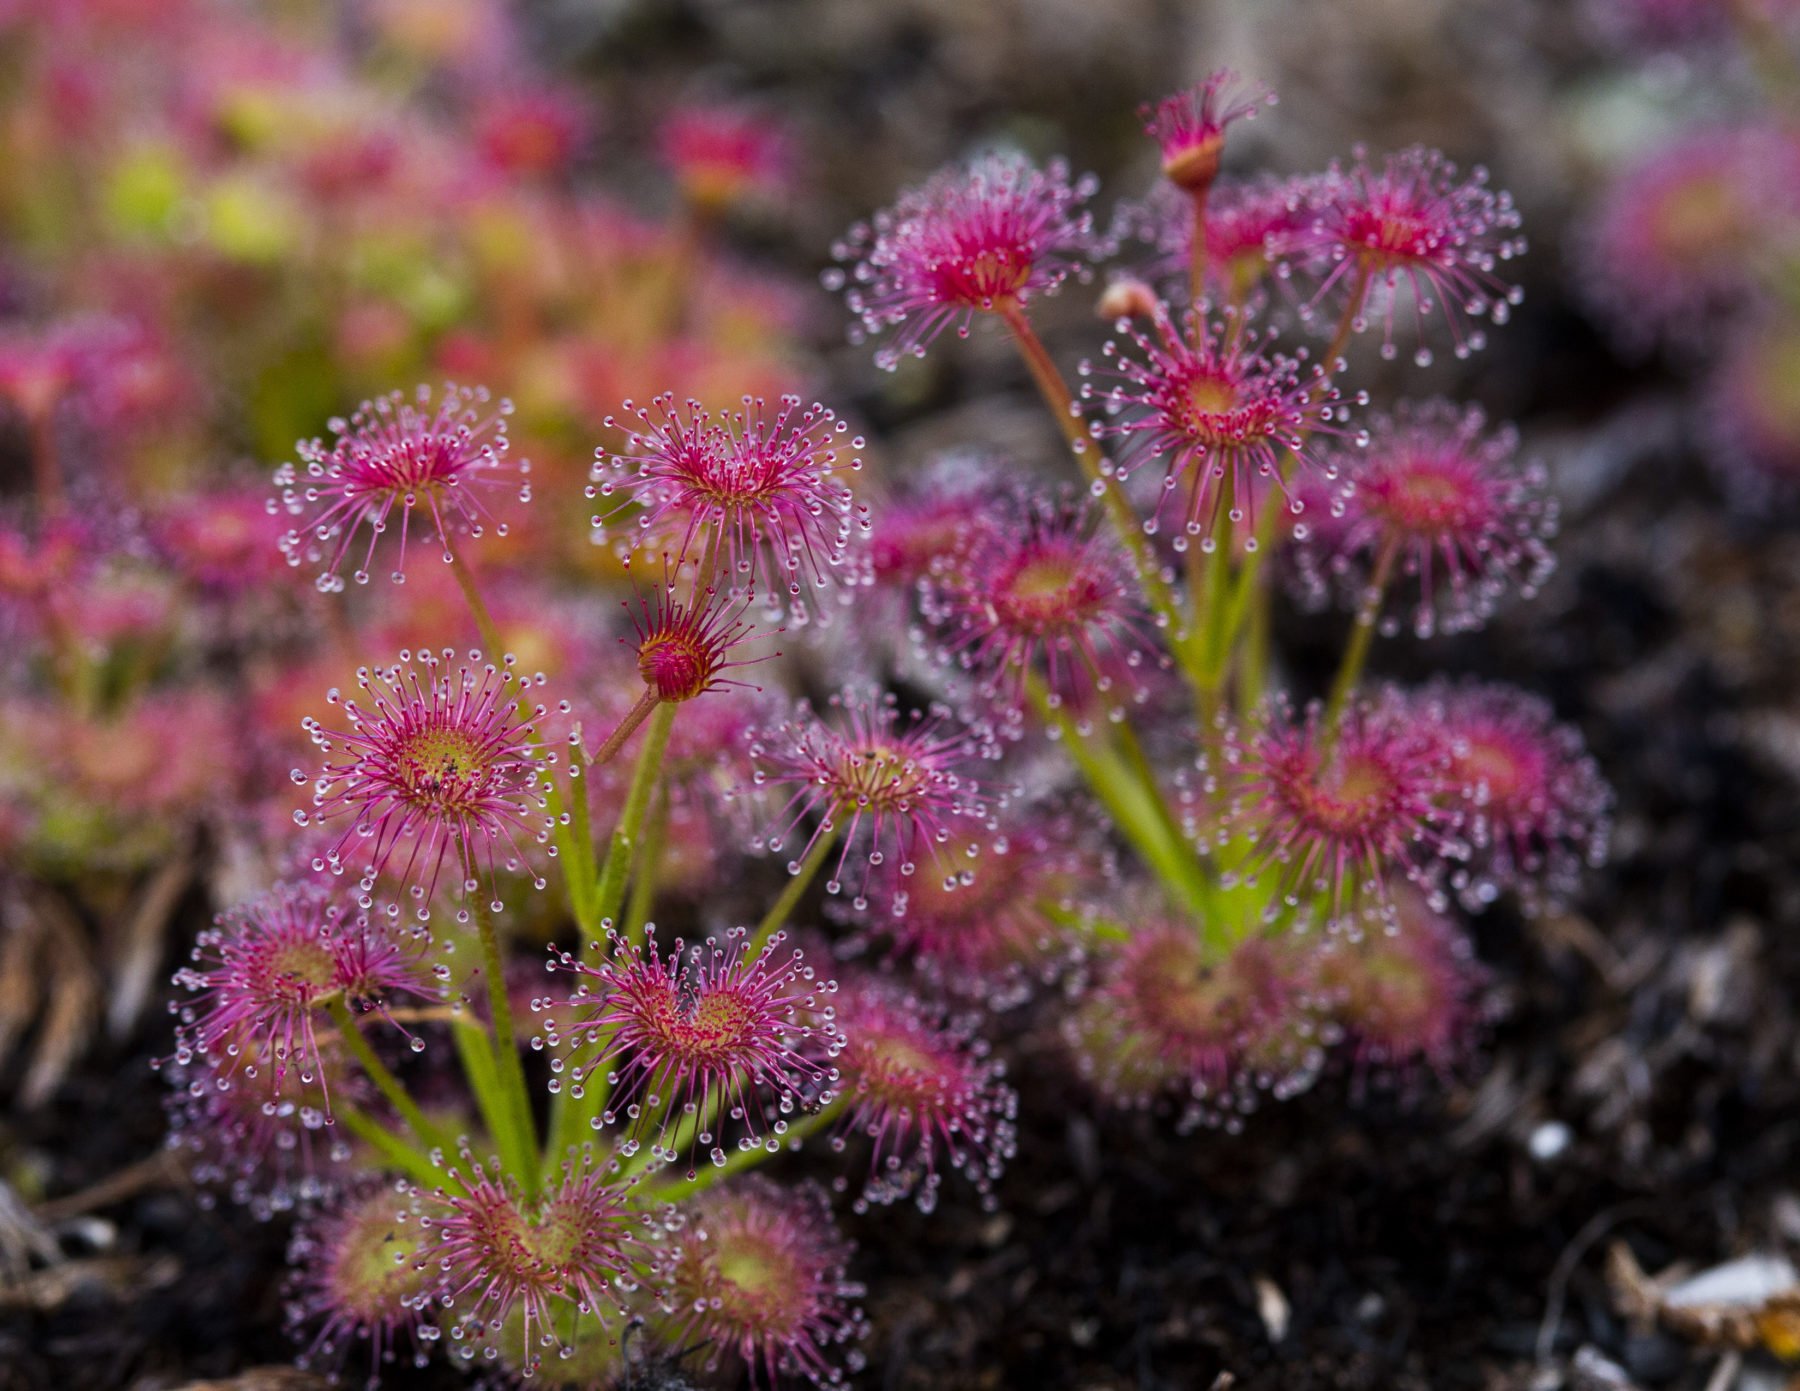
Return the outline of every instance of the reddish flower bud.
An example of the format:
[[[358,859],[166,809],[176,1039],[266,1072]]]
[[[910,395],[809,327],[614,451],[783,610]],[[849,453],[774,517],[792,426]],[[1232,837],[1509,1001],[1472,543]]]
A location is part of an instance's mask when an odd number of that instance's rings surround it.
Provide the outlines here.
[[[1233,71],[1218,69],[1197,86],[1141,108],[1140,113],[1147,121],[1146,133],[1158,142],[1164,175],[1176,186],[1191,193],[1209,189],[1218,174],[1227,127],[1236,120],[1252,118],[1260,108],[1275,103],[1274,93],[1252,84],[1244,84]]]
[[[1155,320],[1163,310],[1160,300],[1150,286],[1143,281],[1131,276],[1118,276],[1109,280],[1096,304],[1097,316],[1110,322],[1134,319]]]
[[[731,651],[758,634],[753,625],[742,621],[748,600],[733,607],[717,602],[710,590],[691,604],[675,600],[671,585],[659,588],[654,607],[640,595],[632,620],[636,631],[637,670],[647,689],[660,701],[681,703],[733,683],[722,675],[726,670],[751,664],[765,657],[730,660]]]
[[[666,167],[672,172],[690,204],[714,213],[756,196],[766,197],[780,191],[791,179],[793,161],[786,132],[775,123],[747,109],[721,106],[688,106],[671,113],[658,132],[658,151]]]

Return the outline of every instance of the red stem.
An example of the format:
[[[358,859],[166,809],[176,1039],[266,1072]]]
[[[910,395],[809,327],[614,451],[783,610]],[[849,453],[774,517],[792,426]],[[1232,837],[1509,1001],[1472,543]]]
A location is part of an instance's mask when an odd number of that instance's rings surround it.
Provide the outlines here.
[[[588,758],[588,764],[596,766],[604,765],[617,755],[631,735],[655,709],[660,699],[655,692],[647,688],[604,742]]]

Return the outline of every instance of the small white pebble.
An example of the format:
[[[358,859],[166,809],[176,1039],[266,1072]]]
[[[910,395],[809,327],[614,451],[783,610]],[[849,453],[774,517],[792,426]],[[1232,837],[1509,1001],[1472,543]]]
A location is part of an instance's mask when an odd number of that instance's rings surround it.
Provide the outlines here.
[[[1289,1303],[1281,1289],[1271,1280],[1263,1276],[1256,1276],[1253,1282],[1259,1315],[1264,1325],[1269,1341],[1273,1344],[1280,1344],[1285,1338],[1290,1324],[1291,1312]]]
[[[1550,1121],[1542,1124],[1533,1131],[1528,1142],[1529,1153],[1533,1159],[1540,1163],[1551,1163],[1567,1150],[1573,1139],[1573,1132],[1567,1124],[1561,1121]]]

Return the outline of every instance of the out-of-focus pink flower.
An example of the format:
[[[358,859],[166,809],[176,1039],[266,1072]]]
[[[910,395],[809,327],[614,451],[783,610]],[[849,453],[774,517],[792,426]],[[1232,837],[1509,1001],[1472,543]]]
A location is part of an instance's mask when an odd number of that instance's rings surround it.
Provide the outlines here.
[[[60,406],[77,410],[84,423],[103,432],[154,421],[187,400],[192,386],[164,336],[137,319],[105,315],[77,315],[34,328],[14,326],[0,332],[0,398],[32,426],[43,428]]]
[[[68,344],[56,338],[16,329],[0,335],[0,396],[24,418],[33,421],[42,420],[73,386],[76,378],[77,364]]]
[[[156,828],[165,833],[227,803],[236,792],[243,758],[236,715],[219,692],[206,687],[160,688],[111,713],[88,715],[61,704],[41,715],[40,749],[68,804],[86,803],[112,821],[163,823]]]
[[[1299,1091],[1315,1075],[1323,1054],[1306,995],[1305,980],[1285,943],[1252,937],[1225,952],[1207,952],[1195,923],[1133,921],[1127,940],[1099,960],[1097,979],[1065,1024],[1065,1036],[1082,1074],[1101,1097],[1114,1105],[1139,1109],[1166,1098],[1181,1104],[1184,1128],[1204,1121],[1233,1127],[1264,1091],[1282,1095]]]
[[[1485,318],[1503,324],[1522,292],[1499,277],[1501,264],[1524,253],[1519,215],[1509,195],[1489,188],[1487,171],[1478,167],[1466,177],[1438,151],[1416,146],[1386,157],[1378,167],[1360,149],[1348,169],[1334,165],[1321,189],[1314,220],[1295,239],[1298,250],[1317,253],[1325,261],[1320,286],[1303,309],[1310,317],[1325,307],[1361,326],[1374,316],[1382,322],[1381,356],[1396,355],[1395,321],[1403,303],[1410,301],[1418,364],[1430,364],[1427,318],[1437,314],[1445,320],[1457,358],[1483,348],[1486,334],[1472,321]]]
[[[986,1198],[1015,1149],[1016,1096],[1003,1080],[1004,1069],[974,1032],[971,1021],[954,1019],[882,977],[845,981],[837,1012],[846,1041],[838,1060],[848,1104],[844,1133],[865,1135],[873,1141],[870,1179],[859,1202],[893,1202],[911,1195],[923,1212],[934,1209],[942,1180],[939,1165],[962,1174]]]
[[[1800,493],[1800,322],[1774,316],[1743,331],[1715,368],[1708,394],[1707,415],[1711,426],[1707,455],[1730,496],[1748,508],[1791,507]]]
[[[635,524],[639,536],[670,535],[677,569],[691,560],[699,569],[697,584],[727,593],[745,592],[773,600],[777,589],[799,602],[803,583],[822,590],[845,565],[852,537],[869,530],[866,508],[859,506],[840,474],[861,468],[862,439],[848,437],[846,424],[827,408],[787,395],[772,417],[762,399],[745,399],[745,410],[716,419],[695,401],[687,401],[685,418],[670,394],[639,410],[625,403],[634,420],[606,422],[629,432],[623,452],[597,451],[590,496],[621,499],[609,513],[593,518],[598,530],[627,503],[638,508]]]
[[[326,1097],[368,1106],[374,1093],[360,1071],[348,1062],[330,1031],[318,1036],[323,1050],[310,1069],[287,1067],[277,1088],[269,1058],[255,1054],[256,1041],[246,1037],[236,1057],[193,1054],[186,1064],[171,1058],[151,1062],[172,1084],[169,1106],[172,1145],[181,1151],[199,1188],[201,1205],[212,1206],[217,1188],[260,1220],[327,1201],[354,1180],[350,1149],[337,1128],[327,1123]],[[248,1085],[237,1075],[249,1064],[257,1063],[259,1075]]]
[[[1146,691],[1144,674],[1161,656],[1146,606],[1137,590],[1126,554],[1089,508],[1062,499],[1034,494],[1011,506],[970,512],[955,549],[935,561],[923,586],[921,608],[946,659],[975,675],[982,696],[1003,702],[1011,714],[1023,706],[1027,684],[1040,683],[1050,703],[1080,707],[1090,701],[1116,705],[1125,694],[1140,700]]]
[[[284,528],[262,489],[225,488],[194,493],[161,506],[148,523],[157,551],[172,568],[208,594],[227,596],[241,596],[277,579],[285,566],[278,547]]]
[[[1250,728],[1227,741],[1226,766],[1233,790],[1227,825],[1254,845],[1244,872],[1227,875],[1230,880],[1266,881],[1289,906],[1322,895],[1335,918],[1380,905],[1385,909],[1387,879],[1404,876],[1430,884],[1445,862],[1467,856],[1460,836],[1461,810],[1453,803],[1448,753],[1430,729],[1422,727],[1396,693],[1377,700],[1352,702],[1332,732],[1315,704],[1299,719],[1280,701]]]
[[[1749,301],[1784,247],[1800,246],[1800,138],[1785,129],[1752,126],[1698,130],[1652,144],[1602,195],[1581,238],[1579,287],[1630,348],[1641,350],[1660,339],[1687,346],[1705,341],[1721,316]]]
[[[487,391],[447,386],[433,413],[429,388],[420,388],[411,404],[398,392],[364,403],[350,419],[330,421],[333,442],[305,441],[297,449],[302,467],[286,462],[273,475],[282,509],[291,517],[305,519],[286,533],[281,546],[291,565],[321,564],[318,587],[328,591],[344,587],[340,570],[359,531],[369,528],[368,546],[352,577],[367,582],[376,544],[398,514],[400,534],[393,578],[403,580],[408,531],[417,526],[434,536],[449,559],[453,533],[480,536],[490,524],[502,536],[507,524],[495,520],[482,493],[494,488],[515,490],[521,502],[529,500],[528,462],[505,468],[507,401],[486,413]]]
[[[1576,888],[1582,870],[1603,862],[1610,832],[1612,794],[1575,728],[1557,723],[1547,702],[1509,686],[1439,681],[1412,697],[1420,724],[1434,731],[1449,750],[1449,772],[1470,850],[1469,863],[1452,867],[1451,880],[1466,908],[1479,911],[1508,889],[1518,892],[1528,910],[1555,907]]]
[[[0,519],[0,610],[13,604],[35,605],[70,588],[92,570],[106,543],[85,520],[64,514],[35,519],[35,526],[13,518]]]
[[[1111,860],[1084,832],[1089,823],[1078,813],[1057,817],[1039,812],[1008,819],[1001,832],[1002,853],[985,855],[973,869],[946,880],[930,875],[903,876],[891,864],[872,872],[867,890],[869,906],[859,917],[864,935],[917,965],[934,985],[962,998],[980,998],[995,1010],[1016,1004],[1076,956],[1079,935],[1068,923],[1085,916],[1084,901],[1105,891],[1117,874]]]
[[[314,1022],[329,1001],[341,1000],[380,1009],[394,997],[434,998],[416,942],[396,936],[394,928],[346,910],[318,885],[288,884],[223,915],[197,938],[193,963],[174,978],[196,998],[180,1005],[181,1031],[175,1060],[186,1065],[196,1055],[212,1058],[224,1073],[254,1078],[266,1067],[270,1094],[279,1094],[291,1067],[307,1085],[322,1079]],[[324,1092],[324,1107],[329,1115],[329,1092]]]
[[[1305,534],[1297,550],[1299,571],[1315,603],[1335,590],[1348,608],[1363,602],[1383,557],[1394,575],[1418,582],[1419,594],[1412,606],[1411,627],[1417,636],[1466,631],[1483,625],[1508,589],[1531,598],[1553,570],[1554,558],[1546,542],[1556,531],[1557,507],[1541,464],[1517,462],[1518,439],[1511,429],[1489,431],[1481,409],[1440,401],[1403,403],[1395,415],[1371,418],[1367,448],[1336,455],[1342,490],[1322,508],[1308,508]]]
[[[868,1331],[857,1301],[864,1288],[845,1276],[853,1247],[837,1232],[825,1193],[814,1184],[788,1190],[757,1174],[701,1196],[658,1254],[655,1275],[670,1312],[667,1340],[674,1347],[710,1347],[709,1368],[729,1354],[744,1366],[754,1387],[772,1387],[792,1376],[825,1388],[845,1385],[845,1372],[860,1369],[862,1358],[852,1345]]]
[[[876,352],[877,365],[893,369],[905,355],[920,356],[944,329],[953,325],[965,337],[976,312],[1004,312],[1056,291],[1072,273],[1086,277],[1088,260],[1098,246],[1091,214],[1082,207],[1098,188],[1091,176],[1071,182],[1068,167],[1059,161],[1040,168],[1021,156],[995,153],[964,167],[949,167],[901,197],[894,207],[855,229],[833,250],[837,261],[852,265],[845,300],[869,336],[894,331],[891,341]],[[830,282],[845,284],[840,272]]]
[[[1243,305],[1272,278],[1285,279],[1323,264],[1317,253],[1302,250],[1317,214],[1317,203],[1327,182],[1313,175],[1282,178],[1266,175],[1244,181],[1222,178],[1211,188],[1207,204],[1206,274],[1208,287],[1225,304]],[[1148,244],[1155,255],[1145,272],[1159,284],[1179,284],[1185,292],[1191,259],[1194,222],[1191,200],[1163,183],[1139,204],[1129,205],[1120,212],[1123,232]]]
[[[1441,1072],[1450,1068],[1467,1049],[1477,1020],[1472,998],[1481,977],[1468,938],[1448,918],[1430,908],[1413,887],[1399,884],[1394,890],[1395,916],[1385,930],[1363,934],[1334,934],[1316,947],[1317,988],[1322,1006],[1346,1033],[1358,1068],[1407,1068],[1418,1063]]]
[[[842,834],[841,846],[827,889],[835,893],[843,886],[853,850],[872,868],[893,858],[902,874],[910,874],[923,853],[942,866],[943,849],[956,835],[991,828],[994,806],[1005,799],[985,790],[976,776],[979,764],[998,756],[993,740],[940,707],[903,719],[893,698],[847,690],[832,697],[829,722],[803,701],[791,717],[756,733],[749,747],[755,786],[785,790],[787,797],[765,842],[769,850],[779,851],[808,821],[817,818],[804,849],[788,866],[794,873],[823,835]]]
[[[880,526],[874,531],[869,552],[875,585],[909,597],[937,562],[954,555],[971,516],[992,507],[1006,506],[1014,493],[1004,477],[1012,466],[1008,460],[972,452],[951,452],[935,457],[922,471],[908,477],[900,494],[883,500]]]
[[[611,1309],[623,1317],[625,1292],[635,1286],[634,1262],[644,1259],[645,1216],[630,1209],[628,1185],[607,1165],[578,1172],[565,1165],[561,1180],[537,1199],[527,1198],[496,1163],[486,1170],[464,1152],[463,1193],[440,1192],[441,1209],[420,1219],[436,1237],[428,1259],[443,1271],[443,1304],[450,1313],[450,1331],[461,1356],[472,1359],[481,1350],[491,1350],[516,1314],[522,1325],[520,1369],[528,1375],[542,1368],[544,1346],[571,1347],[564,1339],[574,1312],[604,1324]]]
[[[436,1330],[430,1319],[436,1298],[436,1271],[427,1262],[429,1244],[421,1220],[425,1200],[383,1184],[348,1198],[323,1214],[313,1216],[298,1228],[287,1255],[294,1274],[288,1301],[289,1324],[298,1336],[312,1335],[298,1366],[335,1368],[354,1341],[368,1344],[372,1379],[394,1360],[402,1344],[411,1346],[415,1366],[424,1366]]]
[[[591,119],[583,103],[571,93],[543,85],[499,88],[482,95],[474,115],[474,137],[484,157],[498,169],[512,176],[556,175],[565,172],[576,159],[590,133]]]
[[[789,185],[793,174],[793,156],[788,134],[779,124],[761,114],[740,106],[696,105],[678,108],[665,119],[657,135],[658,152],[690,203],[707,211],[721,211],[750,197],[771,198]]]

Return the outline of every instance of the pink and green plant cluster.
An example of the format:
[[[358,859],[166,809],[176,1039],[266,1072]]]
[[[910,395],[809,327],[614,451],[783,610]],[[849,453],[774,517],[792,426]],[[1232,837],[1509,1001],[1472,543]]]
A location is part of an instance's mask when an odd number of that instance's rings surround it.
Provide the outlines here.
[[[1701,382],[1694,443],[1729,498],[1747,512],[1791,511],[1800,495],[1800,157],[1800,128],[1793,115],[1793,94],[1800,77],[1800,9],[1787,0],[1653,0],[1610,8],[1607,30],[1626,50],[1647,58],[1678,49],[1723,99],[1663,121],[1615,169],[1585,228],[1579,271],[1591,306],[1629,352],[1642,355],[1661,348],[1684,372],[1699,369]]]
[[[211,1194],[296,1221],[290,1305],[306,1362],[376,1378],[392,1359],[441,1357],[520,1383],[607,1387],[630,1376],[634,1340],[760,1386],[848,1381],[868,1327],[836,1205],[1002,1203],[1021,1108],[1002,1041],[1028,1027],[1061,1101],[1228,1128],[1340,1066],[1362,1079],[1454,1070],[1478,1031],[1481,982],[1461,914],[1557,906],[1605,851],[1611,797],[1576,733],[1530,693],[1447,676],[1407,689],[1367,678],[1374,638],[1470,631],[1544,583],[1557,508],[1514,433],[1446,400],[1371,404],[1354,362],[1473,354],[1518,301],[1519,213],[1485,176],[1420,147],[1283,177],[1230,174],[1230,131],[1270,100],[1225,72],[1144,112],[1167,182],[1103,221],[1096,180],[1007,151],[946,168],[844,237],[830,277],[883,367],[951,349],[944,330],[1005,334],[1044,400],[1062,479],[973,453],[884,477],[880,447],[804,389],[784,339],[792,288],[761,285],[722,248],[728,222],[801,177],[792,145],[752,112],[696,107],[672,116],[659,145],[680,210],[660,221],[614,202],[587,167],[606,115],[532,66],[500,9],[477,0],[377,0],[358,46],[300,20],[190,0],[157,7],[63,3],[7,21],[24,83],[93,135],[77,143],[10,110],[2,214],[33,280],[0,340],[0,397],[28,440],[34,491],[0,516],[0,623],[30,662],[1,692],[0,833],[9,862],[71,896],[128,893],[149,865],[213,843],[223,910],[175,981],[171,1139]],[[1337,671],[1315,689],[1277,663],[1271,614],[1286,597],[1347,614]],[[1033,316],[1101,273],[1111,341],[1069,375]],[[228,466],[230,438],[270,456],[260,485]],[[792,1183],[799,1148],[828,1172]]]

